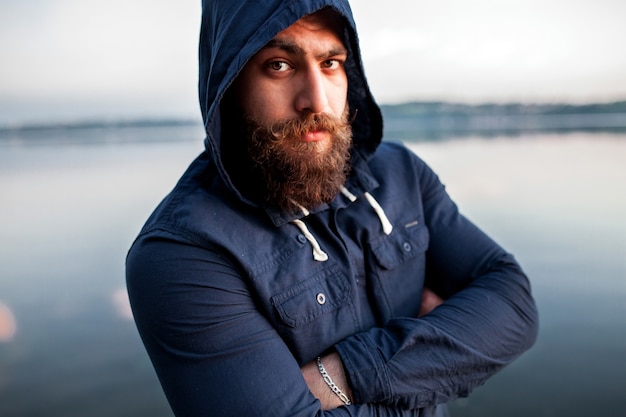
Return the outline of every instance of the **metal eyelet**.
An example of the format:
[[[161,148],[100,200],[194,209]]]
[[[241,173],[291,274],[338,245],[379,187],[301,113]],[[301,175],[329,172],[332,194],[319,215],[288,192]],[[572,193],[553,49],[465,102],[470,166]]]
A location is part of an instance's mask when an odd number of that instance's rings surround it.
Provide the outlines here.
[[[323,305],[326,303],[326,297],[324,293],[318,293],[316,297],[316,302],[317,300],[318,304]]]

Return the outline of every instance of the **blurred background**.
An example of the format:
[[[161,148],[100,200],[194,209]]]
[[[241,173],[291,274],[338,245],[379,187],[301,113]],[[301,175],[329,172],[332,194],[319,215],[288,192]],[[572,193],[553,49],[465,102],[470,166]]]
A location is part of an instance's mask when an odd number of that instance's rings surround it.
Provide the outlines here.
[[[359,31],[367,73],[375,96],[382,104],[412,101],[459,101],[467,103],[504,102],[557,102],[579,103],[617,101],[626,98],[626,54],[624,50],[626,4],[620,0],[504,0],[495,3],[487,0],[450,0],[430,1],[390,0],[383,5],[374,5],[366,0],[351,1]],[[197,119],[197,45],[201,8],[200,0],[174,3],[164,0],[111,0],[104,2],[89,0],[31,0],[27,2],[0,0],[0,50],[3,56],[0,71],[0,124],[83,119],[154,117]]]
[[[454,417],[493,416],[626,416],[626,220],[626,55],[624,51],[626,3],[618,0],[386,1],[382,3],[354,0],[352,4],[359,29],[367,76],[385,115],[385,138],[403,140],[436,170],[463,212],[517,256],[531,278],[541,314],[541,331],[535,347],[469,397],[450,405]],[[173,186],[191,160],[203,149],[203,129],[197,101],[197,42],[201,10],[200,1],[128,0],[33,0],[28,2],[0,1],[0,416],[172,416],[132,321],[124,284],[124,258],[128,247],[154,207]]]

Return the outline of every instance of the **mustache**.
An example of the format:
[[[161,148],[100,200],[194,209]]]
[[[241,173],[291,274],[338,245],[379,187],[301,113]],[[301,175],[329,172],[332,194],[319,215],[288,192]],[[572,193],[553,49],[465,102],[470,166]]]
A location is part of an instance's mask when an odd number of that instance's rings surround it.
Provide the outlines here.
[[[267,131],[277,140],[283,140],[287,138],[298,138],[314,131],[325,131],[334,134],[342,130],[348,125],[352,124],[356,116],[356,111],[350,120],[348,120],[349,112],[347,108],[343,115],[339,117],[327,113],[311,114],[302,118],[291,118],[278,120],[266,126]],[[258,122],[252,121],[252,125],[259,125]]]

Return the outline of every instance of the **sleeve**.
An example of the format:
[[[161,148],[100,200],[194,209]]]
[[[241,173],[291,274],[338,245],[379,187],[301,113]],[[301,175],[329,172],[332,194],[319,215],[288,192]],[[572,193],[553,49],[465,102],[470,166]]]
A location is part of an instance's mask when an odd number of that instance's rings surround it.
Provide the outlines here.
[[[420,318],[398,317],[391,320],[382,328],[375,328],[349,337],[335,346],[343,361],[356,403],[380,403],[408,409],[428,407],[468,395],[476,387],[516,358],[535,342],[538,326],[538,316],[528,280],[513,256],[505,251],[460,213],[435,174],[425,165],[421,166],[420,179],[425,219],[429,230],[430,240],[427,255],[427,284],[447,300],[430,313]]]
[[[320,403],[309,391],[296,361],[281,338],[259,311],[243,279],[227,261],[214,253],[175,236],[159,231],[160,236],[142,237],[133,246],[129,252],[126,263],[128,292],[137,328],[155,369],[166,396],[176,416],[283,416],[420,416],[415,410],[403,410],[383,404],[364,404],[347,406],[324,412],[320,408]]]

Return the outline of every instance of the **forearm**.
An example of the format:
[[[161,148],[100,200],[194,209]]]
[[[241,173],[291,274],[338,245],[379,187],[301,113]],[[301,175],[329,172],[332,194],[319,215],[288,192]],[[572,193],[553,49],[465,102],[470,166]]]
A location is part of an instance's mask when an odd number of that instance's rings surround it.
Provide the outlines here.
[[[193,246],[185,246],[159,240],[145,242],[150,250],[134,251],[128,262],[128,288],[137,325],[174,414],[182,416],[238,416],[267,415],[288,417],[293,415],[317,417],[326,416],[391,417],[418,416],[418,413],[378,404],[361,404],[324,410],[305,382],[298,363],[289,348],[271,325],[258,311],[244,284],[228,265],[220,265],[221,257],[211,258],[211,254]],[[343,384],[332,359],[325,360],[324,364],[338,384]],[[206,276],[211,276],[211,286],[206,285]],[[185,278],[172,280],[171,276],[181,276]]]
[[[317,361],[311,361],[303,366],[301,369],[302,374],[311,392],[320,402],[325,415],[345,415],[365,417],[375,416],[380,417],[416,417],[422,415],[420,410],[403,409],[398,407],[392,407],[381,404],[370,403],[346,405],[329,387],[322,378],[317,365]],[[352,393],[347,380],[341,359],[337,352],[334,351],[321,357],[325,368],[332,380],[348,398],[352,399]]]
[[[318,366],[317,359],[304,365],[301,369],[302,374],[311,392],[321,403],[323,410],[328,410],[340,407],[347,404],[335,393],[324,379]],[[321,361],[325,370],[332,381],[338,388],[348,399],[352,399],[352,394],[351,389],[348,384],[342,362],[337,352],[334,351],[321,357]]]
[[[443,403],[468,394],[473,389],[529,348],[535,340],[537,325],[535,307],[524,276],[513,272],[493,271],[451,298],[428,315],[421,318],[397,318],[392,320],[383,328],[376,328],[350,337],[338,344],[336,348],[340,354],[350,382],[355,402],[376,402],[404,408],[418,408]]]
[[[304,365],[301,369],[304,378],[312,394],[321,402],[323,410],[330,410],[345,405],[345,402],[332,390],[324,379],[320,371],[317,361],[315,360]],[[351,402],[352,400],[352,390],[348,383],[346,375],[341,358],[336,351],[320,357],[325,369],[332,381]],[[445,301],[428,288],[424,288],[419,316],[427,314]]]

